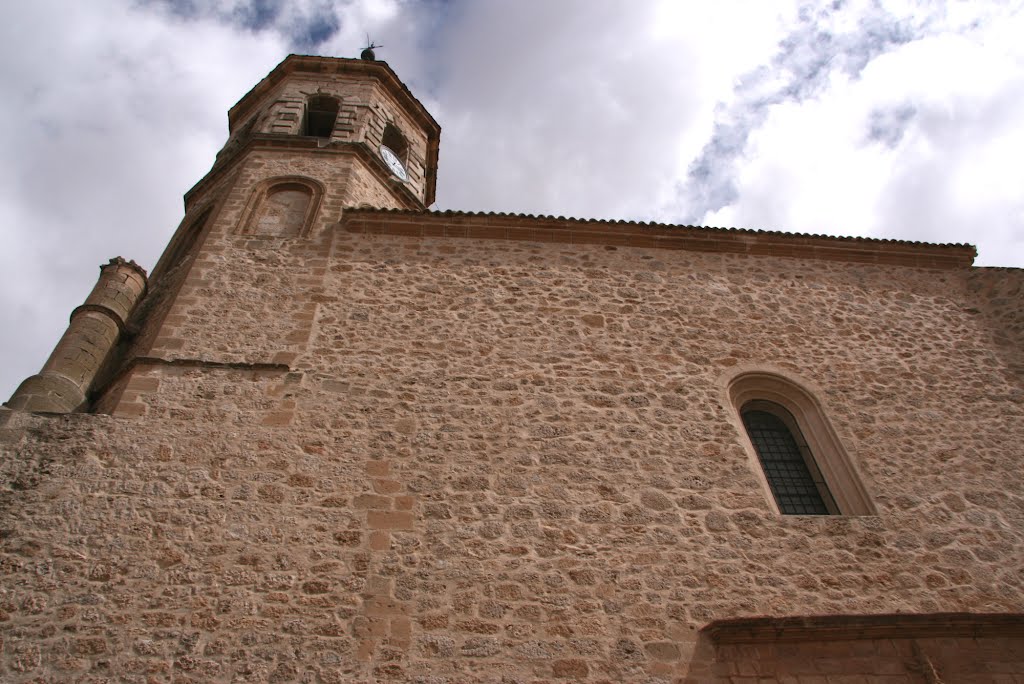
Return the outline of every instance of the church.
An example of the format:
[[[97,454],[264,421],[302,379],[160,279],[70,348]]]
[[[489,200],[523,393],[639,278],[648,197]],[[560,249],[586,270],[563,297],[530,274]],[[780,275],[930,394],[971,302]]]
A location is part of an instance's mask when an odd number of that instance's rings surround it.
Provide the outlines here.
[[[185,196],[185,217],[151,274],[120,256],[106,263],[41,372],[26,379],[0,411],[0,680],[7,682],[422,682],[933,683],[1024,682],[1024,270],[975,267],[973,246],[525,215],[430,210],[439,171],[440,126],[390,67],[367,50],[360,59],[290,55],[229,110],[229,138],[207,174]]]

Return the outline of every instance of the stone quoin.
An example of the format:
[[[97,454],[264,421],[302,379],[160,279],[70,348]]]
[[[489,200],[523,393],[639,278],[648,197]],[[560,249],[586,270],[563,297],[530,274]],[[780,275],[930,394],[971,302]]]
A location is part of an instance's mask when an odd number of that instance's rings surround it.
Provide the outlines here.
[[[207,175],[185,196],[185,218],[149,276],[131,261],[112,259],[41,372],[24,381],[0,413],[0,677],[5,682],[778,682],[1022,682],[1024,667],[1024,272],[973,266],[973,246],[535,216],[433,211],[441,128],[384,61],[291,55],[229,111],[229,138]]]

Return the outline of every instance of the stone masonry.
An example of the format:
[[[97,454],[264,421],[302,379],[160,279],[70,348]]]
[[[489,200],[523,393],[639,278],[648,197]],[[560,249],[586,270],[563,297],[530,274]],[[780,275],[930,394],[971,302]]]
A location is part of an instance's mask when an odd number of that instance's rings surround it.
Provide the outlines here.
[[[973,247],[513,216],[429,212],[439,130],[384,63],[292,56],[233,109],[233,135],[209,174],[188,196],[185,220],[77,413],[0,408],[0,680],[12,682],[476,682],[1024,682],[1024,314],[1024,272],[972,267]],[[753,372],[781,379],[813,396],[870,501],[872,515],[779,515],[730,393],[731,384]],[[260,183],[300,176],[324,191],[301,238],[245,234],[244,219]],[[300,136],[302,97],[318,90],[340,93],[346,114],[328,143]],[[390,179],[374,154],[377,110],[408,137],[409,184]]]

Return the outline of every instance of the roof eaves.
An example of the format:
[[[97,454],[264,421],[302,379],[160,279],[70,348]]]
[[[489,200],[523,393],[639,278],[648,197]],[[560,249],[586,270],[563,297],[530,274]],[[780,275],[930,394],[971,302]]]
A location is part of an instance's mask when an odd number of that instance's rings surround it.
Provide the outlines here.
[[[617,219],[584,218],[509,212],[481,212],[450,210],[437,211],[363,207],[346,209],[347,212],[356,212],[366,214],[384,214],[428,217],[496,218],[518,220],[555,221],[577,224],[612,225],[671,230],[689,230],[758,236],[775,236],[785,238],[802,238],[806,239],[875,244],[900,245],[911,247],[919,247],[961,249],[971,249],[977,254],[975,246],[968,243],[935,243],[886,238],[855,236],[841,236],[773,230],[730,227],[698,226],[690,224],[675,224]]]

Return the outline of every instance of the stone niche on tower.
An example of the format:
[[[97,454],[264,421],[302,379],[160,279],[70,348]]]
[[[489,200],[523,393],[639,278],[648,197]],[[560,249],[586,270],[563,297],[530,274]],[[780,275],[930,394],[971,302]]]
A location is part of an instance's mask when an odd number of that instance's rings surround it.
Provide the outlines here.
[[[303,213],[303,193],[314,193],[317,184],[326,189],[329,197],[343,207],[371,206],[388,208],[423,209],[434,203],[440,127],[384,61],[290,55],[229,110],[230,136],[210,173],[186,197],[186,206],[202,200],[220,177],[248,165],[254,193],[251,204],[274,198],[273,180],[282,179],[278,200],[279,214],[289,214],[296,222]],[[254,215],[252,206],[239,224],[239,232],[258,234],[273,227],[278,218]],[[287,225],[284,229],[295,235],[303,234],[303,225]]]

